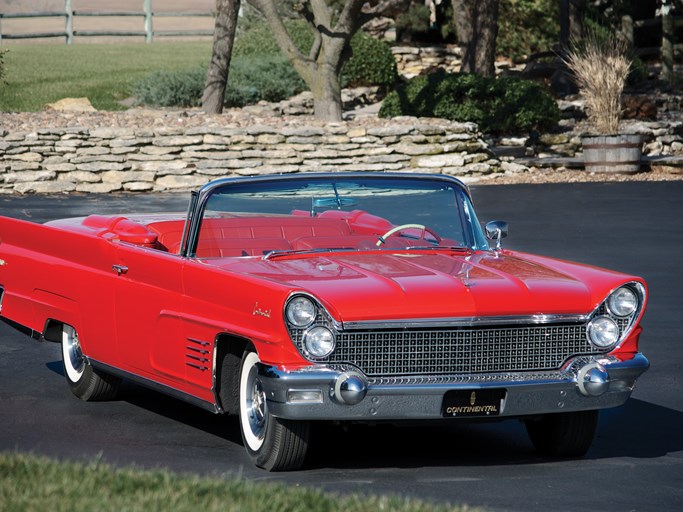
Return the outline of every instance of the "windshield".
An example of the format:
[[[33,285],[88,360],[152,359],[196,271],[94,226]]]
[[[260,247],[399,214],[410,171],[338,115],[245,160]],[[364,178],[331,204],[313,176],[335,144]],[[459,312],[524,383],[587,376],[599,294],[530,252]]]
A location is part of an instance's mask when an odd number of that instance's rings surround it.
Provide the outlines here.
[[[372,176],[299,175],[291,178],[260,179],[243,181],[229,180],[219,186],[212,187],[206,199],[199,204],[201,216],[193,246],[194,255],[201,258],[266,255],[302,251],[415,249],[433,248],[488,249],[487,244],[463,186],[457,180],[390,176]]]

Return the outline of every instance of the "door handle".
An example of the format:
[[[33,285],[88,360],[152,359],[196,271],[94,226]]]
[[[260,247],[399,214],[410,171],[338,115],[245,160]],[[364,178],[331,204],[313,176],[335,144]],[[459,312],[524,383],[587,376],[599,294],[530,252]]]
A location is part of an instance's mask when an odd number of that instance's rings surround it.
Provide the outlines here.
[[[112,266],[112,270],[116,272],[119,276],[128,272],[128,267],[123,265],[116,265],[116,264]]]

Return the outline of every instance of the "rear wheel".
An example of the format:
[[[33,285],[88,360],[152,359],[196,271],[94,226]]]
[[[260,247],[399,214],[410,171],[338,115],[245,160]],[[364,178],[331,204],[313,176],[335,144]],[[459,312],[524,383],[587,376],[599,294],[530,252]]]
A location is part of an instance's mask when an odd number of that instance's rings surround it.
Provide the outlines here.
[[[299,469],[303,464],[308,448],[310,426],[308,421],[298,421],[282,419],[272,416],[269,412],[265,394],[257,371],[258,355],[253,350],[247,350],[242,359],[239,389],[239,411],[241,432],[245,448],[256,465],[269,471],[282,471]]]
[[[83,355],[77,333],[73,327],[65,324],[62,329],[62,356],[64,373],[70,388],[74,395],[86,401],[97,401],[110,400],[116,397],[120,383],[120,379],[111,375],[97,371],[89,364]]]
[[[589,449],[596,434],[599,410],[549,414],[537,419],[531,419],[524,421],[529,436],[536,449],[542,454],[554,456],[575,457],[583,456]]]

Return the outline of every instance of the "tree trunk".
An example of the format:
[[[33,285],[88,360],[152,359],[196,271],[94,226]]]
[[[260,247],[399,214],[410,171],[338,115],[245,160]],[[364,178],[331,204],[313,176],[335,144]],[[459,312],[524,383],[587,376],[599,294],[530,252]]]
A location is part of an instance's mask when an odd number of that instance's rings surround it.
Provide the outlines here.
[[[583,38],[584,32],[584,20],[586,16],[587,5],[586,4],[586,0],[570,0],[569,11],[569,34],[570,40],[577,41]]]
[[[314,97],[315,117],[328,121],[341,121],[342,111],[340,76],[344,63],[349,56],[348,47],[351,38],[361,26],[375,16],[392,9],[407,8],[410,0],[312,0],[296,2],[296,10],[309,24],[314,34],[314,43],[308,55],[304,55],[295,45],[287,31],[275,0],[246,0],[265,17],[281,50],[309,87]]]
[[[661,47],[662,69],[662,78],[669,83],[673,85],[674,75],[674,50],[675,28],[674,19],[672,13],[668,11],[662,15],[662,42]]]
[[[216,14],[211,61],[209,65],[206,81],[202,98],[202,108],[206,113],[222,113],[231,57],[241,0],[216,0]]]
[[[472,35],[466,47],[461,68],[462,72],[477,74],[483,76],[495,76],[495,61],[496,41],[498,29],[498,22],[499,0],[480,0],[471,12],[471,21]]]
[[[319,69],[317,74],[314,76],[310,87],[314,97],[314,112],[315,118],[325,121],[333,122],[341,120],[343,111],[341,99],[341,88],[339,76],[334,67],[328,64],[323,64]]]
[[[472,13],[475,0],[452,0],[452,10],[453,22],[456,32],[457,43],[461,46],[466,46],[472,38]]]

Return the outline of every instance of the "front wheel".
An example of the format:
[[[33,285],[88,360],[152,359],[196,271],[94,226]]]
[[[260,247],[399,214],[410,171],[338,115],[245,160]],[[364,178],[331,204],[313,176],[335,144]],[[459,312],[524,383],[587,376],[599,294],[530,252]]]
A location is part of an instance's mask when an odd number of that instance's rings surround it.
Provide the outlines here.
[[[585,455],[592,443],[596,432],[599,413],[598,410],[549,414],[537,419],[529,419],[524,422],[529,436],[536,449],[543,454],[552,456],[571,457],[579,457]]]
[[[70,388],[74,395],[86,401],[100,401],[114,399],[117,395],[120,383],[120,379],[111,375],[97,371],[88,363],[81,350],[78,334],[74,328],[65,324],[62,329],[62,357],[64,373]]]
[[[249,350],[244,353],[241,366],[239,390],[239,411],[241,432],[245,448],[257,466],[270,471],[283,471],[299,469],[303,464],[308,448],[310,428],[309,422],[280,419],[269,414],[265,393],[257,371],[258,355],[253,351]]]

